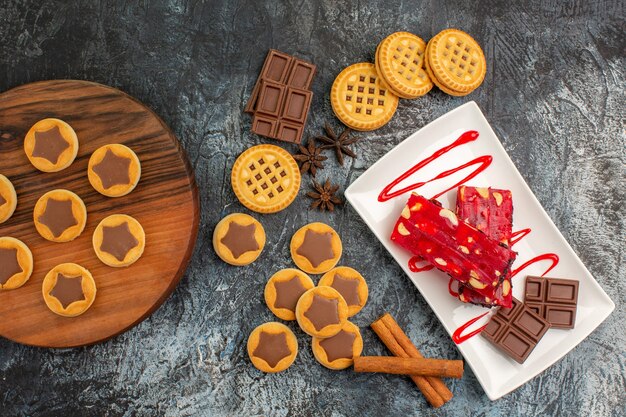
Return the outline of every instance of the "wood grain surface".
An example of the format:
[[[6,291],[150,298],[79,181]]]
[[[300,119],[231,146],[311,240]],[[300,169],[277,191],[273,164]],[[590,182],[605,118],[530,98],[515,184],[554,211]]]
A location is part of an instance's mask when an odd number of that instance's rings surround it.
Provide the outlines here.
[[[140,322],[160,306],[176,287],[187,265],[195,243],[199,225],[199,200],[194,175],[173,133],[153,112],[131,97],[116,89],[85,81],[48,81],[28,84],[0,94],[0,171],[14,183],[18,197],[18,206],[12,218],[0,226],[0,235],[18,238],[29,246],[34,255],[34,271],[29,281],[19,289],[0,292],[0,335],[19,343],[47,347],[74,347],[101,342],[126,330]],[[75,130],[79,139],[78,156],[71,166],[57,173],[42,173],[30,164],[23,150],[23,136],[38,119],[56,117],[68,122]],[[51,312],[45,304],[41,292],[42,279],[55,265],[66,262],[79,263],[93,274],[97,287],[96,300],[90,309],[76,318],[61,317]],[[87,206],[88,217],[85,231],[71,243],[56,243],[45,240],[36,232],[32,216],[34,205],[43,194],[55,188],[68,189],[79,195]],[[108,198],[95,191],[87,180],[87,166],[90,155],[99,147],[111,143],[121,143],[133,149],[141,161],[142,176],[135,190],[124,197]],[[106,216],[119,213],[134,216],[142,225],[146,234],[146,248],[142,257],[128,268],[111,268],[98,260],[92,248],[92,235],[98,223]]]

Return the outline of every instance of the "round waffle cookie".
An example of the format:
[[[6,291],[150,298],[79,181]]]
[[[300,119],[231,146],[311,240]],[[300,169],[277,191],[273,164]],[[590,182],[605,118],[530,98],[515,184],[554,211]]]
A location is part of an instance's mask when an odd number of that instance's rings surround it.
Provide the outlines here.
[[[282,210],[291,204],[297,195],[301,181],[300,171],[296,162],[288,152],[278,146],[270,145],[257,145],[246,150],[236,160],[231,173],[231,182],[233,190],[240,202],[250,210],[261,213],[274,213]]]
[[[416,98],[429,92],[432,88],[433,84],[423,67],[426,44],[419,36],[406,32],[397,32],[390,35],[379,44],[376,55],[376,69],[378,73],[385,81],[391,90],[400,97],[410,99]]]
[[[450,89],[441,84],[439,80],[435,77],[431,70],[428,57],[429,55],[430,41],[426,49],[424,63],[424,67],[426,72],[432,81],[440,90],[449,95],[456,96],[465,96],[471,93],[471,91],[465,92],[458,92]]]
[[[468,93],[474,90],[483,82],[486,72],[486,63],[484,54],[479,44],[468,34],[457,29],[445,29],[429,41],[427,57],[430,70],[434,76],[446,89],[461,93]]]
[[[382,79],[378,75],[374,64],[368,63],[357,63],[346,68],[338,75],[333,84],[330,95],[332,108],[337,117],[346,125],[354,130],[367,131],[377,129],[384,125],[393,117],[398,105],[398,96],[391,91]]]

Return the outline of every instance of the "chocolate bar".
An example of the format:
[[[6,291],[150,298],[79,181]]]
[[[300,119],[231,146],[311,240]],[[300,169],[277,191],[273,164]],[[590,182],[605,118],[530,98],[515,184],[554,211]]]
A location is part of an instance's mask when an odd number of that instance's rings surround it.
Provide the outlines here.
[[[309,89],[316,71],[316,66],[312,64],[294,57],[272,49],[268,54],[251,96],[245,108],[245,112],[253,114],[252,131],[256,134],[288,142],[301,143],[303,133],[312,99],[312,93]]]
[[[497,288],[508,274],[517,254],[498,242],[488,238],[485,234],[458,219],[454,212],[442,207],[436,200],[430,200],[412,193],[393,230],[391,240],[423,259],[461,283],[470,287],[483,296],[483,301],[487,304],[492,302]]]
[[[488,323],[481,334],[499,349],[510,356],[519,363],[523,363],[528,357],[550,327],[548,322],[519,300],[513,297],[512,304],[512,308],[508,309],[504,308],[499,308]]]
[[[456,210],[457,216],[484,233],[490,238],[508,245],[512,230],[512,219],[513,209],[511,192],[507,190],[466,186],[460,186],[457,193]],[[496,290],[493,299],[490,303],[485,303],[483,296],[469,287],[461,286],[458,292],[460,301],[491,307],[496,306],[510,307],[512,294],[510,276],[507,274],[502,283]]]
[[[458,216],[467,223],[472,225],[493,239],[508,245],[512,230],[512,224],[513,208],[511,191],[498,189],[466,186],[459,186],[457,194],[457,198],[456,211]]]
[[[537,277],[530,276],[526,278],[525,291],[525,298],[524,302],[530,309],[550,323],[552,328],[572,329],[575,325],[577,306],[579,281],[575,280]]]

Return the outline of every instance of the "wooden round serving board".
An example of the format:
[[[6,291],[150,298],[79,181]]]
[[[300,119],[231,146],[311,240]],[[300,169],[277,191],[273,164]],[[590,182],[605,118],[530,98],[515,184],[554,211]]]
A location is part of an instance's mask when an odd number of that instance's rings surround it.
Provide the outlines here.
[[[18,196],[17,210],[8,221],[0,225],[0,236],[12,236],[25,242],[34,254],[34,271],[29,281],[20,289],[0,291],[0,336],[25,344],[46,347],[73,347],[97,343],[119,334],[139,323],[159,307],[172,292],[185,271],[196,240],[199,222],[199,201],[193,170],[173,133],[151,110],[121,91],[92,82],[56,80],[28,84],[0,94],[0,173],[8,177],[14,185]],[[69,123],[76,131],[79,141],[78,156],[70,167],[55,173],[41,173],[31,165],[23,150],[23,138],[31,126],[38,120],[49,117],[59,118]],[[56,265],[65,262],[79,263],[93,274],[97,287],[97,296],[89,311],[75,318],[61,317],[51,312],[45,304],[41,292],[42,282],[46,273]],[[66,243],[48,242],[38,234],[33,223],[33,209],[38,198],[48,191],[57,188],[69,189],[79,195],[86,204],[88,215],[85,230],[76,240]],[[87,167],[90,155],[99,147],[111,143],[121,143],[133,149],[141,161],[142,176],[134,191],[121,198],[108,198],[95,191],[88,182]],[[136,217],[146,232],[146,247],[143,256],[129,268],[111,268],[97,259],[91,244],[94,229],[103,218],[116,212]]]

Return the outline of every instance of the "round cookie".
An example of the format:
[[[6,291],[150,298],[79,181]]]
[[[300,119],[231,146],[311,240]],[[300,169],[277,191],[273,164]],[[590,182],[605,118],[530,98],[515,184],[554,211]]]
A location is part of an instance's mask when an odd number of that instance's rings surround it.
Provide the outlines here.
[[[273,145],[257,145],[246,150],[235,161],[231,174],[231,184],[234,192],[240,202],[250,210],[261,213],[274,213],[282,210],[291,204],[297,195],[300,187],[301,175],[297,163],[291,155],[284,149]]]
[[[73,263],[65,263],[56,266],[46,274],[42,286],[42,293],[45,303],[51,311],[59,315],[67,317],[74,317],[84,313],[94,302],[96,295],[96,284],[90,272],[81,266]]]
[[[76,133],[70,125],[61,120],[53,118],[48,118],[39,121],[33,125],[27,133],[24,140],[24,150],[28,158],[34,167],[43,172],[56,172],[67,168],[75,159],[78,151],[79,145]]]
[[[16,208],[17,204],[17,195],[15,190],[12,184],[8,178],[1,174],[0,175],[0,224],[8,220],[13,214]]]
[[[277,271],[268,281],[265,287],[264,294],[265,301],[268,307],[278,318],[288,321],[296,320],[295,311],[297,303],[300,297],[308,290],[316,286],[310,277],[302,271],[291,268]]]
[[[341,257],[342,251],[342,244],[338,234],[333,228],[323,223],[316,222],[305,225],[301,228],[293,235],[290,246],[291,255],[295,264],[302,270],[311,274],[319,274],[327,272],[335,266]]]
[[[471,91],[463,93],[459,92],[449,89],[443,85],[441,83],[435,76],[432,72],[430,66],[429,59],[430,41],[426,48],[424,63],[424,68],[431,80],[440,90],[449,95],[460,97],[465,96],[471,93]]]
[[[40,235],[47,240],[55,242],[65,242],[72,241],[81,234],[84,229],[87,218],[87,213],[85,205],[81,199],[74,193],[70,191],[62,189],[57,189],[48,192],[39,199],[35,205],[33,215],[35,226]]]
[[[378,46],[375,58],[376,70],[393,92],[400,97],[410,99],[416,98],[425,94],[432,89],[433,84],[423,67],[426,44],[419,36],[406,32],[396,32],[384,39]]]
[[[28,247],[20,240],[10,237],[0,237],[0,290],[9,290],[19,288],[27,282],[33,271],[33,258],[32,253]]]
[[[93,248],[98,258],[107,265],[113,267],[126,267],[137,261],[143,253],[145,248],[145,233],[142,226],[137,220],[130,216],[122,214],[115,214],[105,218],[99,223],[94,232],[92,239]]]
[[[486,72],[486,62],[484,54],[479,44],[468,34],[457,29],[447,29],[442,31],[430,40],[427,55],[430,70],[439,83],[449,90],[461,93],[468,93],[474,90],[483,82]]]
[[[298,345],[296,337],[292,331],[286,326],[277,322],[269,322],[258,326],[253,330],[248,339],[247,346],[248,355],[254,366],[258,369],[264,372],[273,373],[280,372],[290,367],[296,358],[298,351]]]
[[[91,156],[88,165],[88,179],[93,188],[101,194],[110,197],[120,197],[129,194],[136,186],[141,176],[141,164],[136,154],[129,148],[120,144],[108,144],[97,149]]]
[[[360,273],[352,268],[342,266],[333,269],[325,274],[318,283],[319,286],[329,286],[335,289],[342,295],[348,306],[348,317],[351,317],[358,313],[366,304],[368,297],[368,287],[366,281]]]
[[[336,335],[342,328],[348,317],[348,308],[346,303],[340,293],[331,287],[323,286],[319,286],[306,291],[300,298],[296,307],[296,318],[301,329],[306,333],[314,337],[323,338],[327,338]]]
[[[378,75],[374,64],[368,63],[358,63],[345,68],[337,77],[332,86],[330,95],[331,105],[336,116],[346,125],[355,130],[365,131],[374,130],[383,126],[393,117],[398,105],[398,96],[392,92]]]
[[[322,339],[315,337],[312,338],[312,349],[314,356],[319,363],[328,368],[334,370],[340,370],[345,369],[353,365],[355,357],[360,356],[363,348],[363,340],[358,327],[350,321],[346,321],[340,331],[335,335],[329,338]]]
[[[263,226],[254,218],[246,214],[238,213],[234,213],[223,218],[217,225],[213,234],[213,246],[216,253],[223,261],[229,264],[237,266],[247,265],[255,261],[261,253],[264,247],[266,240],[266,235]]]

